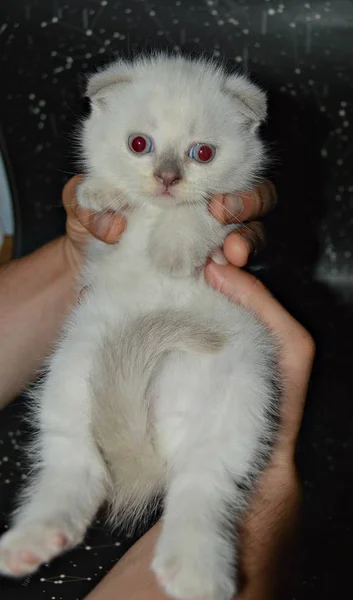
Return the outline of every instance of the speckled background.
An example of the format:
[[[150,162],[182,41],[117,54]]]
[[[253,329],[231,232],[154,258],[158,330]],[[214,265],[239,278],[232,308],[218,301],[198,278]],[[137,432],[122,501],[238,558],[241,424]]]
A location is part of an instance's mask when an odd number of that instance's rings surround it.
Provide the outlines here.
[[[318,356],[298,451],[298,462],[305,492],[298,567],[290,592],[282,595],[293,600],[337,598],[350,593],[350,577],[353,552],[353,419],[351,374],[353,357],[352,272],[353,233],[353,2],[335,0],[331,2],[203,0],[161,1],[117,0],[2,0],[0,10],[0,45],[1,79],[0,118],[21,208],[22,250],[25,254],[63,232],[64,216],[60,204],[60,189],[75,168],[72,129],[83,110],[81,96],[84,74],[120,54],[127,55],[157,47],[198,53],[202,51],[228,59],[242,69],[250,71],[270,92],[270,120],[264,134],[268,137],[274,159],[272,173],[278,187],[280,202],[274,214],[267,219],[269,243],[258,270],[284,303],[310,328],[318,342]],[[84,545],[22,582],[0,581],[1,599],[82,599],[132,542],[122,532],[111,536],[99,521],[93,526]],[[24,405],[19,401],[2,413],[0,423],[0,515],[5,528],[15,492],[23,475],[21,448],[27,442],[21,419]]]

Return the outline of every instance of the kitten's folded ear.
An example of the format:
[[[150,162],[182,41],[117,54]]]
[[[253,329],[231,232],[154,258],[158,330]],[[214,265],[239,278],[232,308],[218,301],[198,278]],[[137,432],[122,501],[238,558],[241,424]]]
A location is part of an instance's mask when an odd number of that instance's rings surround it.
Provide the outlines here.
[[[131,80],[128,66],[124,61],[120,61],[115,63],[109,67],[96,73],[89,78],[86,89],[86,95],[91,101],[93,105],[96,104],[103,106],[105,101],[116,85],[121,84],[129,83]]]
[[[231,75],[226,78],[225,85],[225,91],[233,96],[239,106],[240,112],[254,125],[258,125],[266,119],[267,113],[267,100],[266,93],[261,90],[258,86],[250,81],[247,77],[240,75]]]

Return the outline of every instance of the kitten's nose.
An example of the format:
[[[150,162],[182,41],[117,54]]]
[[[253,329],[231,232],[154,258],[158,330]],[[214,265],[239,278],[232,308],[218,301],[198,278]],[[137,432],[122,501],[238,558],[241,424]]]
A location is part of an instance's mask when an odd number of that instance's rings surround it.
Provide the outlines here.
[[[154,175],[156,179],[164,184],[167,189],[170,186],[174,185],[180,181],[182,176],[179,170],[169,169],[168,170],[156,171]]]

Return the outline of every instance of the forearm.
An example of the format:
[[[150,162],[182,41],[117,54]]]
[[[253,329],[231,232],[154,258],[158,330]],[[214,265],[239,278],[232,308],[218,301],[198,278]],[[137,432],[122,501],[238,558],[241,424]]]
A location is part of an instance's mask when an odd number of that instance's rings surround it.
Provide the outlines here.
[[[66,254],[66,237],[60,237],[28,256],[4,265],[0,271],[0,408],[17,395],[34,377],[52,346],[60,331],[64,319],[77,297],[75,282],[76,278],[76,269],[69,265]]]

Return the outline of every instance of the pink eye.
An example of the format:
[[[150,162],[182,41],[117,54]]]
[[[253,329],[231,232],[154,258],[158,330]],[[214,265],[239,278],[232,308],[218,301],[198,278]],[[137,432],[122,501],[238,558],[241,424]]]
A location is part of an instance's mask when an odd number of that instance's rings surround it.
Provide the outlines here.
[[[188,153],[189,157],[198,162],[208,163],[208,162],[212,161],[214,157],[216,152],[216,148],[212,145],[208,144],[198,143],[191,147]]]
[[[140,135],[133,135],[129,136],[128,140],[128,144],[131,151],[135,153],[144,154],[149,153],[153,151],[153,144],[151,139],[147,136],[142,134]]]

